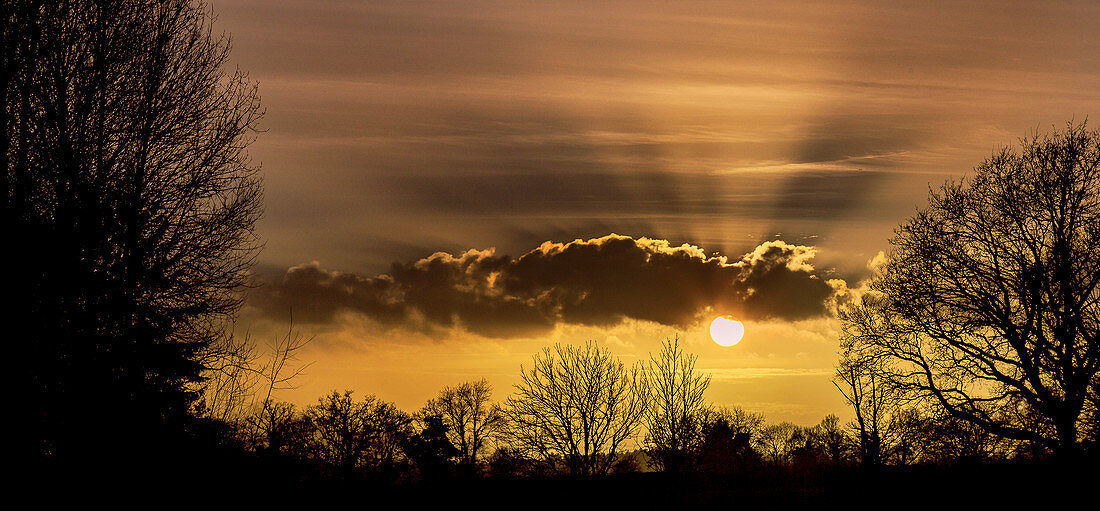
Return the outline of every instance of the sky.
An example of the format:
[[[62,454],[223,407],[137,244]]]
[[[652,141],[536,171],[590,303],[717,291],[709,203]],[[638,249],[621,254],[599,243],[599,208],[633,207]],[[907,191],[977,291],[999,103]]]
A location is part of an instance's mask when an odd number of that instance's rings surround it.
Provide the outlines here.
[[[411,412],[445,386],[485,376],[503,399],[535,353],[547,345],[595,339],[629,364],[644,359],[675,335],[713,379],[706,398],[717,406],[743,406],[772,420],[814,424],[828,413],[850,416],[831,381],[841,324],[831,315],[837,303],[857,294],[895,229],[924,204],[930,187],[962,176],[994,151],[1037,131],[1100,115],[1100,6],[1092,2],[992,2],[516,1],[215,0],[219,28],[233,35],[233,62],[257,81],[267,114],[250,155],[264,170],[267,211],[257,230],[266,241],[237,331],[268,340],[292,327],[313,340],[300,357],[311,366],[280,398],[305,405],[335,388],[377,395]],[[716,315],[730,315],[745,322],[745,340],[731,348],[709,341],[705,328]]]

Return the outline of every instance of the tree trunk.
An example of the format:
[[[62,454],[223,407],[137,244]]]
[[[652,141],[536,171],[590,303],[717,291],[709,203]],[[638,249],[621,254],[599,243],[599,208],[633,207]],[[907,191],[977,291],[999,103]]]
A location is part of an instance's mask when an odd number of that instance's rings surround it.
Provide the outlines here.
[[[1057,422],[1056,426],[1058,435],[1058,445],[1054,452],[1056,460],[1060,463],[1075,463],[1079,458],[1081,454],[1081,447],[1077,440],[1078,433],[1076,415],[1068,413],[1063,413]]]

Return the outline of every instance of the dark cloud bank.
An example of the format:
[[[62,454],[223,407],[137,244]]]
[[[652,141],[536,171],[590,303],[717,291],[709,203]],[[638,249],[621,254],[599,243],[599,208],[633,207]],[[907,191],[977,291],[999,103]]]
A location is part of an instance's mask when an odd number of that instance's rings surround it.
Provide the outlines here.
[[[707,309],[744,318],[797,320],[823,315],[833,288],[815,274],[810,262],[816,252],[812,247],[793,245],[778,240],[765,242],[735,261],[719,255],[708,255],[694,245],[672,246],[668,241],[613,235],[564,243],[547,243],[518,257],[494,254],[494,250],[471,250],[456,256],[440,252],[411,263],[394,263],[388,273],[372,277],[326,270],[316,262],[289,268],[283,276],[256,289],[248,300],[261,314],[283,320],[292,310],[295,321],[317,324],[332,323],[344,312],[360,315],[384,325],[438,335],[456,327],[487,337],[531,336],[551,330],[557,323],[612,326],[627,318],[683,327]]]

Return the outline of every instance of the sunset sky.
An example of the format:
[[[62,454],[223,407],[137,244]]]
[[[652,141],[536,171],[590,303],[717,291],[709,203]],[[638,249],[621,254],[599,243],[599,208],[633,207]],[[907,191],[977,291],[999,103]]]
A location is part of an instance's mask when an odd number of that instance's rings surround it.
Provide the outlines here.
[[[1100,115],[1100,4],[1093,2],[771,2],[729,1],[623,2],[215,0],[219,28],[233,34],[233,61],[258,82],[267,115],[250,155],[264,168],[267,210],[258,232],[267,241],[255,271],[262,285],[251,291],[236,330],[265,340],[287,329],[292,309],[295,329],[315,339],[300,358],[313,363],[283,399],[306,405],[334,388],[377,394],[411,412],[444,386],[486,376],[502,400],[533,353],[552,343],[596,339],[628,362],[642,359],[676,334],[713,378],[708,401],[764,413],[769,420],[813,424],[829,413],[850,416],[831,381],[840,325],[829,313],[833,303],[856,293],[895,228],[925,202],[929,186],[963,174],[993,151],[1037,130]],[[734,347],[719,347],[707,338],[706,327],[720,313],[745,321],[745,339]]]

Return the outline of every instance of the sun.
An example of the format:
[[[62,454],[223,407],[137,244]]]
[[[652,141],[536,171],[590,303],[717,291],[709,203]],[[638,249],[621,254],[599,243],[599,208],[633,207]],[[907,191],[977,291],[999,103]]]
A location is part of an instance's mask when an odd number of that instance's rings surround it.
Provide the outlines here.
[[[744,334],[744,325],[740,322],[724,316],[719,316],[714,319],[711,324],[709,330],[711,339],[717,344],[725,347],[729,347],[735,345],[741,341]]]

